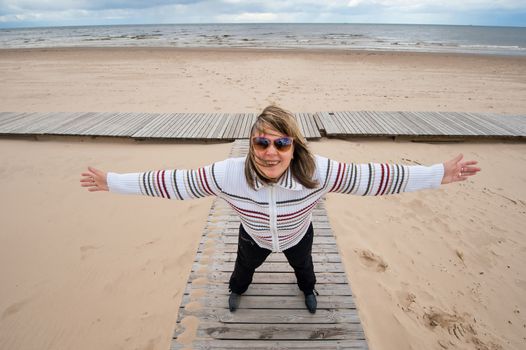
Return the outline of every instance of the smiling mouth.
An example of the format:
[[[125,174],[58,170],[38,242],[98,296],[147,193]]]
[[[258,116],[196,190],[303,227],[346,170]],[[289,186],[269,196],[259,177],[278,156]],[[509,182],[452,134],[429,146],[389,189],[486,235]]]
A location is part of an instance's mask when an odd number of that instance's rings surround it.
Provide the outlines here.
[[[266,167],[272,167],[279,164],[281,162],[279,161],[263,161],[263,164],[262,165]]]

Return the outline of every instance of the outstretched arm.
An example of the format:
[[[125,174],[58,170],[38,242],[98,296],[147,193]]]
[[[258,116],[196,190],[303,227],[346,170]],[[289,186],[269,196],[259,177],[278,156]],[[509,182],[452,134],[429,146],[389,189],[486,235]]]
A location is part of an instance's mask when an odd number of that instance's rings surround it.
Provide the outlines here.
[[[462,154],[451,160],[429,166],[418,165],[414,166],[395,164],[373,163],[364,164],[342,163],[318,156],[317,161],[319,176],[326,192],[331,192],[371,196],[394,194],[433,188],[437,188],[442,184],[465,180],[469,176],[475,175],[481,169],[473,166],[477,161],[462,161]]]
[[[197,198],[214,195],[218,195],[221,190],[220,184],[224,176],[226,160],[208,166],[193,170],[161,170],[136,173],[131,173],[121,174],[110,172],[106,172],[92,167],[88,167],[88,171],[81,174],[80,184],[91,192],[100,191],[108,191],[123,194],[132,194],[183,200]]]
[[[476,175],[482,168],[472,166],[478,164],[478,162],[473,160],[467,161],[462,161],[464,155],[460,154],[452,159],[443,163],[444,167],[444,175],[441,184],[448,184],[454,182],[463,181],[467,179],[468,177]]]

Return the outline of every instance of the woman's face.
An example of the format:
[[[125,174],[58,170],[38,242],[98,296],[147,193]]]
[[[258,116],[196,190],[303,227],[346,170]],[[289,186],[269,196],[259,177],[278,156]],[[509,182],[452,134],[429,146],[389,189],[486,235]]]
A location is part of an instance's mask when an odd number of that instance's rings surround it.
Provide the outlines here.
[[[276,181],[284,173],[285,173],[290,164],[293,157],[294,149],[294,144],[288,150],[284,151],[283,150],[279,151],[274,143],[275,140],[281,139],[288,136],[272,129],[268,129],[263,132],[257,131],[252,135],[252,144],[254,144],[254,137],[267,138],[270,142],[269,146],[264,149],[260,149],[252,145],[258,170],[268,178]]]

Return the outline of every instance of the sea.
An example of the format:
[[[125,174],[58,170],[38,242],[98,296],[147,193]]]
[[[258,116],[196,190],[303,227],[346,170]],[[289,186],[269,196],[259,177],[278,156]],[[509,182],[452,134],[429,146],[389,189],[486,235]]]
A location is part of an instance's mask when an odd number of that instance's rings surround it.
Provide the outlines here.
[[[235,48],[258,49],[322,49],[423,52],[464,53],[502,55],[526,55],[526,27],[503,27],[481,26],[391,24],[283,24],[164,24],[55,27],[0,29],[0,48],[52,48],[75,47],[167,47],[190,48]]]

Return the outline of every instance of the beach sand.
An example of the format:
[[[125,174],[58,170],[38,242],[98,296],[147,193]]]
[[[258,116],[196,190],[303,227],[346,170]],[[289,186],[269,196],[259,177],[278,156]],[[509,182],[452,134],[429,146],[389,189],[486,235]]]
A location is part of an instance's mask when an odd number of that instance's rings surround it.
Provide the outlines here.
[[[133,142],[128,140],[75,138],[1,139],[0,144],[0,221],[2,225],[0,251],[0,349],[165,349],[169,346],[180,302],[211,203],[211,198],[184,202],[102,193],[89,193],[77,183],[87,165],[121,173],[166,168],[194,168],[227,157],[231,144],[180,144]],[[444,161],[460,152],[479,161],[483,171],[474,179],[432,190],[380,198],[329,195],[326,204],[371,349],[523,349],[526,345],[526,241],[523,227],[526,222],[526,145],[510,143],[421,143],[361,140],[323,140],[309,143],[315,152],[341,161],[428,164]],[[0,84],[3,111],[38,111],[257,112],[272,101],[295,112],[325,110],[446,110],[525,114],[526,66],[523,58],[449,55],[311,52],[239,52],[193,50],[86,49],[80,50],[0,50]]]
[[[0,50],[0,87],[3,111],[14,111],[189,112],[258,112],[272,101],[296,112],[351,110],[492,112],[502,114],[524,114],[526,102],[526,57],[508,57],[450,54],[321,51],[173,49],[136,48]]]

